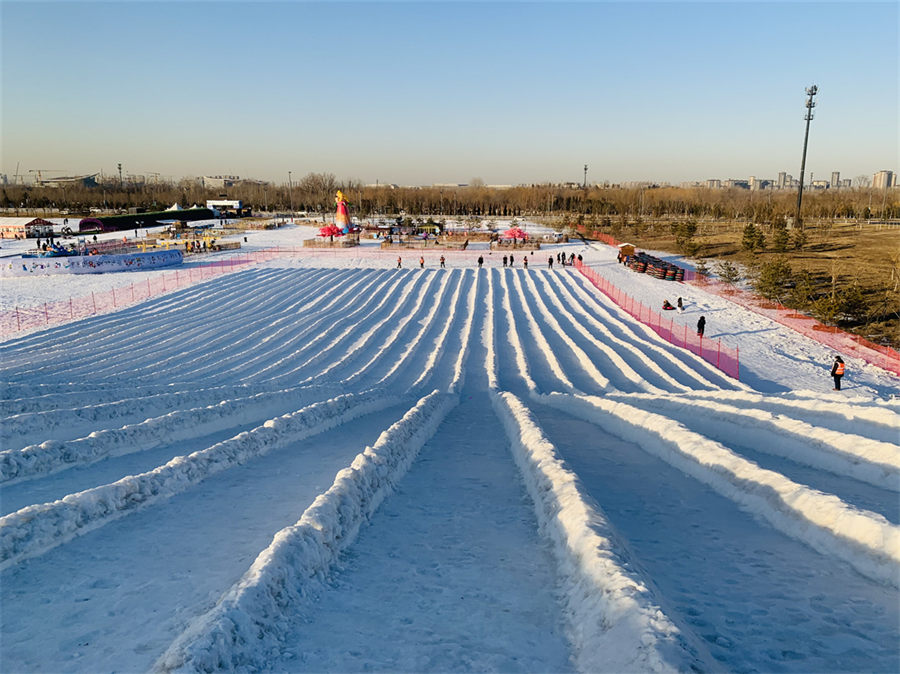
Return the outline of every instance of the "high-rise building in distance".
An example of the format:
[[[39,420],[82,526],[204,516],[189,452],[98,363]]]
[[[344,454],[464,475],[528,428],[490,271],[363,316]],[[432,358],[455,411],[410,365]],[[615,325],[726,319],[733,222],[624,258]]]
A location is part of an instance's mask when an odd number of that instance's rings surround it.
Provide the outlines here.
[[[889,170],[882,170],[874,174],[873,179],[873,187],[877,189],[881,189],[893,186],[894,184],[894,173]]]

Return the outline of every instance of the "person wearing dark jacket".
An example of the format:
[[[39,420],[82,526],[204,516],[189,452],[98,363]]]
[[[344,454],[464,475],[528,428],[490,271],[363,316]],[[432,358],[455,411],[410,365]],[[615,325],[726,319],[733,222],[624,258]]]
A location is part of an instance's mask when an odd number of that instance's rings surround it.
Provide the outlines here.
[[[845,370],[844,362],[840,356],[836,356],[831,370],[831,375],[834,380],[834,390],[838,391],[841,390],[841,379]]]
[[[698,321],[697,326],[697,335],[702,338],[704,334],[706,321],[705,316],[701,316]]]

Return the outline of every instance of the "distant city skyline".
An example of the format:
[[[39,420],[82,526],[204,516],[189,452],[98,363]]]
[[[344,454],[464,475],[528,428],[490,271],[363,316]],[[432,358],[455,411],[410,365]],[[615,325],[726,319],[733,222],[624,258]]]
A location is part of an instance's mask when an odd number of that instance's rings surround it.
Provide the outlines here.
[[[774,179],[780,171],[799,176],[806,86],[819,86],[805,172],[826,180],[836,170],[846,179],[898,168],[898,4],[894,2],[845,3],[403,2],[4,2],[0,3],[2,65],[0,173],[27,175],[40,169],[50,174],[115,173],[120,162],[126,174],[171,176],[231,174],[283,183],[311,172],[332,173],[340,180],[418,185],[482,180],[487,184],[582,183],[584,164],[591,184],[659,181],[673,184],[714,179]]]
[[[292,177],[287,175],[283,180],[270,180],[251,175],[229,174],[218,174],[163,176],[157,173],[134,174],[123,170],[122,174],[101,171],[67,175],[55,172],[51,175],[44,175],[37,171],[16,176],[0,173],[0,185],[43,185],[51,187],[82,182],[119,181],[129,184],[177,183],[182,180],[197,180],[208,188],[226,188],[242,183],[262,183],[276,185],[289,185]],[[707,179],[675,182],[651,179],[628,181],[587,181],[587,185],[593,187],[631,187],[638,186],[681,187],[694,186],[714,188],[739,187],[750,189],[797,189],[800,180],[787,171],[778,171],[775,176],[748,176],[712,177]],[[898,171],[882,169],[873,173],[847,177],[842,176],[841,171],[833,171],[824,178],[817,177],[811,171],[804,179],[804,185],[810,187],[841,189],[856,187],[898,187]],[[470,182],[461,181],[441,183],[397,183],[387,182],[365,183],[354,181],[367,187],[431,187],[454,188],[473,186]],[[476,177],[477,184],[487,187],[502,188],[548,184],[581,186],[584,181],[540,181],[532,183],[488,183]],[[293,175],[293,185],[297,186],[305,175]],[[335,176],[339,184],[342,178]]]

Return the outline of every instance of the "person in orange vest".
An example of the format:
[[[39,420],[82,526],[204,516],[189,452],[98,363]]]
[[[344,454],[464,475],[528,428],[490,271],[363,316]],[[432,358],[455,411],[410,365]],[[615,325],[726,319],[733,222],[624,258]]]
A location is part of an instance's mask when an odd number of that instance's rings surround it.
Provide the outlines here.
[[[424,268],[424,257],[420,257],[420,261],[419,259],[420,264],[420,268]]]
[[[831,370],[831,374],[834,380],[834,390],[838,391],[841,390],[841,379],[845,370],[845,366],[843,361],[840,356],[836,356]]]

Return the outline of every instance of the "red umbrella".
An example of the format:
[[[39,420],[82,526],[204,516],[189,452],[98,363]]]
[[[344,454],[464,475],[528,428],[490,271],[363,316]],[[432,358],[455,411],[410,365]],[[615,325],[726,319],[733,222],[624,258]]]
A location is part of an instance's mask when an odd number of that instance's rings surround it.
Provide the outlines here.
[[[502,234],[501,238],[506,239],[519,239],[526,240],[528,239],[528,235],[525,231],[521,229],[516,227],[508,230]]]
[[[339,228],[336,225],[332,224],[324,227],[320,227],[319,236],[325,237],[338,236],[343,236],[343,230]]]

